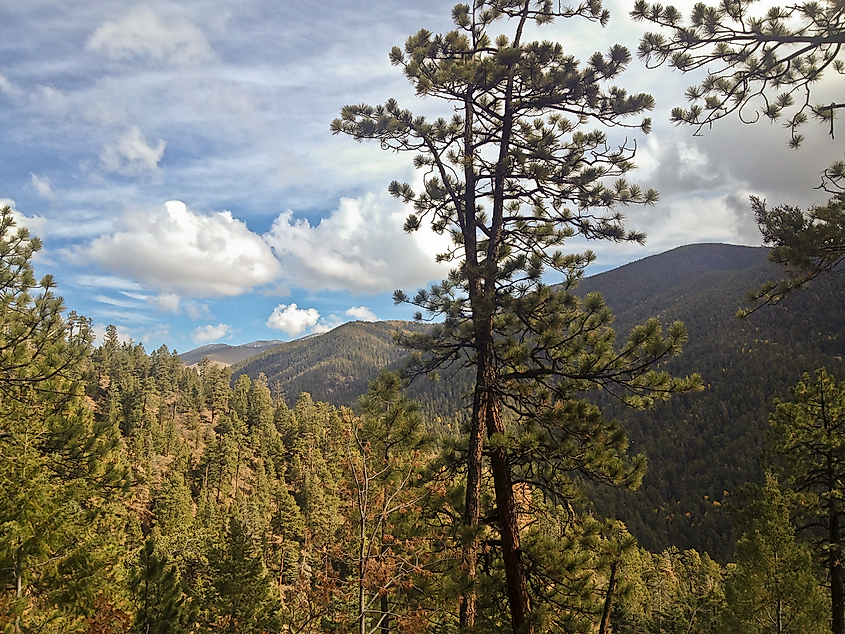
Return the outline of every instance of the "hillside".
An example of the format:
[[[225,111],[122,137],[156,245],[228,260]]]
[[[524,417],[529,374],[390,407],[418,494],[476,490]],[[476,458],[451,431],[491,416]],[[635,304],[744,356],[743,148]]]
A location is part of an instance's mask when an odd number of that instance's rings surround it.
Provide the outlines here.
[[[620,340],[633,325],[655,315],[666,325],[680,318],[690,331],[684,354],[665,367],[678,374],[700,373],[707,388],[703,393],[682,397],[644,413],[609,406],[607,414],[625,421],[634,451],[647,454],[650,466],[641,490],[635,493],[602,488],[590,491],[598,514],[622,517],[643,545],[655,552],[669,546],[703,548],[722,561],[729,558],[731,522],[725,511],[732,493],[747,481],[760,481],[762,474],[759,456],[773,398],[785,399],[801,375],[825,364],[836,377],[845,377],[843,362],[845,323],[845,286],[841,277],[818,280],[780,305],[758,311],[743,322],[734,317],[748,290],[780,275],[779,269],[766,261],[767,249],[716,244],[687,245],[583,280],[578,293],[602,292],[616,315],[615,323]],[[302,391],[310,392],[315,399],[337,404],[351,404],[382,367],[399,367],[404,353],[392,344],[392,333],[399,328],[423,328],[410,322],[349,323],[319,337],[286,343],[235,366],[235,375],[266,373],[270,386],[277,382],[291,404]],[[421,400],[429,416],[450,416],[460,411],[469,380],[461,375],[440,382],[418,381],[411,387],[411,395]]]
[[[728,558],[730,522],[724,507],[730,505],[730,495],[747,481],[762,481],[760,453],[774,399],[790,399],[789,390],[804,374],[824,365],[837,377],[844,378],[845,328],[845,286],[841,277],[822,278],[777,306],[755,312],[744,322],[734,317],[747,292],[768,279],[776,279],[782,272],[766,260],[766,249],[723,245],[688,245],[585,280],[579,292],[601,291],[616,314],[617,332],[622,333],[650,316],[658,316],[665,325],[679,318],[686,324],[690,336],[683,355],[665,367],[680,374],[699,372],[707,388],[704,393],[677,398],[651,412],[634,412],[611,408],[610,412],[625,420],[634,451],[646,453],[650,465],[641,490],[635,493],[605,489],[595,489],[596,511],[602,514],[618,514],[647,548],[662,548],[671,543],[681,548],[703,547],[721,560]]]
[[[350,405],[367,390],[368,384],[384,368],[400,369],[407,352],[393,344],[393,336],[398,330],[419,331],[428,327],[424,324],[402,321],[380,322],[348,322],[325,334],[284,343],[233,366],[233,380],[245,373],[253,379],[263,372],[271,385],[283,395],[287,403],[292,406],[302,392],[307,392],[316,400],[337,405]],[[421,378],[410,387],[409,395],[422,401],[430,418],[454,415],[462,406],[461,394],[470,386],[467,380],[433,382]]]

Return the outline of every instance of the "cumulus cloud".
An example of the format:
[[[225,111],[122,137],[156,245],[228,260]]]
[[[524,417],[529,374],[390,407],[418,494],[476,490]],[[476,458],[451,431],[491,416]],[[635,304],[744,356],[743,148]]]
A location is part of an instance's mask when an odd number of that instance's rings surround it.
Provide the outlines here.
[[[229,211],[203,215],[190,210],[183,202],[171,201],[158,209],[127,212],[121,220],[118,231],[100,236],[70,256],[78,263],[95,262],[110,272],[129,277],[156,291],[186,297],[211,297],[234,296],[274,281],[282,272],[268,245],[241,221],[233,218]]]
[[[127,175],[140,174],[146,172],[157,172],[159,168],[159,163],[165,151],[166,142],[160,139],[155,146],[149,145],[140,129],[136,126],[133,126],[114,143],[105,147],[101,155],[102,163],[106,170]]]
[[[352,307],[346,311],[345,315],[353,317],[358,320],[367,322],[378,321],[376,316],[367,306],[362,306],[358,307]]]
[[[195,343],[202,344],[228,337],[233,329],[229,324],[222,324],[215,325],[208,325],[199,327],[194,330],[191,337]]]
[[[31,173],[32,184],[39,196],[52,201],[55,197],[49,177],[46,176],[40,177],[33,173]]]
[[[147,299],[148,302],[156,306],[161,312],[171,312],[175,314],[180,314],[180,298],[178,295],[171,293],[164,293]]]
[[[418,286],[443,276],[447,268],[434,264],[434,254],[445,247],[445,240],[424,230],[412,235],[405,234],[402,228],[407,210],[385,196],[370,194],[359,199],[342,198],[338,209],[314,227],[305,219],[294,219],[292,211],[285,211],[277,218],[265,239],[273,248],[284,268],[286,278],[302,288],[374,293]]]
[[[269,328],[286,332],[289,336],[295,336],[301,334],[307,329],[317,325],[320,317],[319,313],[315,308],[303,309],[298,309],[296,302],[289,305],[280,304],[273,311],[269,317],[266,324]]]
[[[104,23],[93,32],[86,42],[86,50],[94,52],[100,52],[114,60],[130,60],[140,58],[160,62],[168,62],[180,65],[191,65],[214,59],[214,54],[204,34],[192,23],[183,19],[164,18],[149,7],[143,5],[119,20]]]

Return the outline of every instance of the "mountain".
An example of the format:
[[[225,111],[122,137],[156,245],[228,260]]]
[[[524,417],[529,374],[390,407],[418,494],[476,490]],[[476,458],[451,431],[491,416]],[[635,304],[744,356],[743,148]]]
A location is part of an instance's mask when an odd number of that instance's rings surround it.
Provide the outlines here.
[[[596,514],[622,518],[643,546],[657,552],[670,545],[705,550],[722,562],[730,558],[731,500],[746,482],[761,482],[763,469],[760,454],[774,399],[790,399],[789,389],[806,373],[825,365],[834,376],[845,379],[845,311],[845,284],[840,276],[821,277],[777,306],[759,310],[742,322],[735,317],[747,291],[782,275],[782,270],[766,261],[767,249],[719,244],[695,244],[643,259],[581,281],[577,293],[601,292],[614,312],[618,339],[623,340],[630,328],[655,315],[666,325],[681,319],[690,333],[683,355],[661,367],[678,374],[700,373],[707,388],[702,393],[680,396],[647,412],[632,411],[600,398],[608,415],[622,420],[629,433],[632,451],[646,454],[650,466],[641,488],[636,493],[586,484]],[[286,343],[236,364],[234,374],[245,373],[254,378],[263,371],[291,403],[304,390],[316,399],[336,404],[352,404],[382,367],[399,367],[405,354],[391,342],[395,330],[426,328],[410,322],[349,323],[318,337]],[[466,407],[470,378],[466,371],[437,382],[416,380],[409,393],[420,400],[431,419],[454,417]]]
[[[394,334],[400,331],[419,332],[429,327],[424,324],[402,321],[368,322],[355,321],[344,324],[324,334],[284,343],[232,366],[233,380],[243,373],[254,379],[262,372],[267,376],[268,384],[292,406],[302,392],[308,392],[316,400],[338,405],[352,405],[358,397],[366,392],[369,383],[383,369],[399,369],[408,353],[393,343]],[[436,382],[424,379],[416,380],[409,389],[409,395],[423,402],[424,409],[431,419],[455,415],[462,407],[462,395],[469,387],[469,377],[461,377],[461,381],[447,380]]]
[[[277,340],[257,341],[236,346],[220,343],[210,344],[179,354],[180,360],[188,366],[198,363],[204,356],[208,356],[210,360],[222,365],[231,365],[279,345],[285,342]]]
[[[734,316],[748,290],[756,289],[765,280],[778,279],[784,271],[766,260],[767,249],[711,244],[685,246],[584,280],[578,292],[601,292],[615,313],[618,336],[649,317],[656,316],[666,325],[680,318],[690,333],[682,355],[663,367],[676,374],[700,373],[707,389],[702,393],[677,397],[649,412],[633,412],[609,403],[607,413],[625,421],[633,451],[646,454],[650,464],[641,489],[635,493],[598,487],[590,491],[597,513],[623,518],[644,547],[661,549],[670,544],[683,548],[703,548],[722,561],[729,558],[731,519],[725,508],[745,483],[762,481],[761,451],[774,399],[789,400],[791,388],[803,375],[825,365],[834,376],[845,379],[845,311],[845,285],[841,276],[822,277],[776,306],[761,309],[742,321]]]

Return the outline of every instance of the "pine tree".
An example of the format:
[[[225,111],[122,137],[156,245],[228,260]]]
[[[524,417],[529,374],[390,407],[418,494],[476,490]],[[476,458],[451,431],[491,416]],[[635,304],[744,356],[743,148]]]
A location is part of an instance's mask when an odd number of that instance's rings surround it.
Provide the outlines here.
[[[797,148],[804,139],[797,131],[812,116],[829,125],[832,137],[835,110],[845,108],[845,103],[811,104],[812,91],[826,70],[845,73],[842,45],[845,41],[845,15],[836,0],[803,3],[785,7],[767,7],[755,17],[753,0],[729,0],[716,6],[697,3],[691,12],[689,25],[684,24],[682,14],[672,5],[650,4],[645,0],[637,0],[631,15],[635,20],[644,20],[669,30],[669,38],[660,33],[646,33],[639,47],[637,55],[653,67],[667,63],[683,73],[704,69],[708,72],[700,85],[689,87],[685,96],[693,104],[687,109],[679,107],[672,109],[672,122],[693,125],[699,131],[734,113],[744,122],[752,123],[761,118],[774,122],[792,108],[793,113],[783,126],[791,131],[790,145]],[[845,164],[839,163],[838,179],[845,177]]]
[[[841,192],[830,199],[826,205],[812,207],[805,212],[796,206],[784,205],[768,208],[764,200],[751,196],[752,207],[765,244],[772,247],[769,256],[770,261],[780,264],[786,269],[787,277],[775,282],[766,282],[759,290],[748,292],[747,299],[754,307],[738,311],[738,316],[745,317],[763,306],[776,304],[792,292],[821,275],[835,272],[845,260],[845,192]]]
[[[799,528],[805,528],[815,541],[816,552],[827,568],[831,599],[831,629],[836,634],[845,633],[845,540],[842,535],[845,519],[845,393],[845,383],[839,383],[823,368],[816,371],[815,382],[807,373],[792,390],[792,400],[788,402],[775,401],[775,411],[770,415],[771,432],[768,449],[778,461],[783,473],[784,481],[789,488],[806,496]]]
[[[136,567],[131,578],[131,586],[136,613],[133,631],[143,634],[172,634],[183,631],[187,614],[186,605],[175,566],[168,563],[167,559],[156,552],[156,540],[148,537],[141,549]]]
[[[92,337],[89,321],[72,313],[63,318],[63,300],[53,294],[54,283],[49,275],[36,283],[30,262],[41,243],[24,229],[15,230],[10,209],[0,209],[0,597],[10,608],[8,616],[15,632],[38,628],[51,620],[71,627],[90,612],[98,593],[109,592],[110,569],[119,563],[110,559],[111,534],[129,476],[117,452],[120,438],[108,420],[97,424],[85,402],[81,381],[82,363],[90,349]]]
[[[765,485],[760,491],[760,497],[749,511],[753,518],[748,530],[738,542],[736,548],[736,563],[729,568],[726,584],[726,607],[721,631],[748,634],[820,634],[829,630],[825,621],[826,602],[814,573],[811,553],[806,545],[796,541],[794,528],[789,514],[797,501],[782,492],[776,478],[767,472]]]
[[[356,417],[347,412],[347,480],[354,507],[352,539],[355,549],[352,559],[356,572],[357,631],[361,634],[378,631],[383,633],[391,631],[395,620],[400,617],[407,628],[414,620],[414,606],[402,605],[402,590],[414,587],[414,577],[425,574],[429,556],[426,537],[420,535],[417,522],[422,501],[430,494],[421,481],[424,452],[429,451],[431,440],[425,431],[418,404],[410,401],[401,392],[401,379],[394,373],[384,372],[371,382],[368,392],[360,400],[361,415]]]
[[[845,74],[845,13],[839,0],[799,3],[784,7],[768,7],[755,16],[753,0],[727,0],[714,7],[698,2],[691,11],[689,24],[685,24],[681,12],[673,6],[636,0],[631,16],[661,27],[670,34],[646,33],[637,52],[650,68],[665,64],[684,73],[707,69],[703,82],[686,90],[689,108],[675,107],[670,115],[673,123],[693,125],[697,134],[720,119],[733,115],[749,125],[759,120],[780,121],[791,111],[783,126],[791,132],[790,146],[797,149],[805,140],[798,130],[812,117],[828,126],[833,140],[835,113],[845,107],[845,102],[811,103],[812,95],[826,71]],[[774,247],[769,259],[785,266],[788,277],[776,282],[769,282],[747,297],[754,307],[738,311],[741,318],[760,307],[777,302],[818,275],[836,270],[845,252],[845,220],[842,213],[845,191],[845,161],[836,161],[822,173],[820,188],[834,194],[827,204],[802,213],[797,207],[780,206],[768,211],[763,200],[752,198],[752,208],[766,243]]]
[[[413,207],[404,228],[412,232],[428,221],[435,232],[451,236],[453,245],[437,259],[457,264],[447,279],[411,299],[399,290],[394,299],[413,303],[429,316],[446,318],[433,335],[405,338],[404,343],[422,352],[415,371],[426,374],[454,363],[473,365],[476,370],[473,409],[468,431],[467,487],[463,521],[471,531],[479,525],[485,434],[491,442],[488,451],[494,483],[498,525],[513,631],[531,630],[529,587],[519,531],[511,459],[517,440],[507,426],[505,409],[547,425],[552,435],[565,433],[567,408],[557,405],[589,387],[616,388],[640,406],[656,395],[697,388],[697,380],[675,380],[665,374],[649,372],[651,363],[677,353],[686,332],[676,323],[665,339],[656,320],[635,331],[620,351],[613,350],[610,315],[598,297],[581,306],[568,289],[557,292],[541,284],[545,268],[561,273],[571,286],[594,256],[590,253],[566,256],[557,249],[572,235],[618,242],[643,242],[644,234],[626,230],[618,206],[656,201],[656,193],[623,180],[633,166],[634,145],[611,148],[605,131],[582,129],[590,123],[608,127],[627,127],[626,119],[652,108],[654,99],[610,85],[631,61],[629,51],[614,45],[606,55],[596,53],[583,68],[556,43],[523,41],[527,23],[547,24],[558,18],[581,17],[604,24],[609,16],[596,1],[566,9],[547,0],[477,0],[472,6],[457,4],[451,13],[457,29],[440,36],[423,30],[389,53],[392,64],[400,65],[420,96],[444,99],[457,110],[451,120],[415,116],[392,99],[380,106],[346,105],[331,130],[361,139],[377,139],[384,149],[413,152],[415,166],[425,172],[423,190],[415,193],[408,184],[392,183],[388,191]],[[468,590],[461,606],[462,625],[471,626],[476,616],[472,589]],[[470,544],[464,557],[472,579],[479,544]],[[500,18],[513,25],[512,36],[490,34]],[[629,126],[647,131],[651,121],[645,119]]]
[[[274,620],[271,598],[271,587],[259,548],[245,525],[234,514],[229,520],[223,543],[209,555],[213,593],[210,599],[209,623],[226,632],[244,634],[263,631],[273,626]]]

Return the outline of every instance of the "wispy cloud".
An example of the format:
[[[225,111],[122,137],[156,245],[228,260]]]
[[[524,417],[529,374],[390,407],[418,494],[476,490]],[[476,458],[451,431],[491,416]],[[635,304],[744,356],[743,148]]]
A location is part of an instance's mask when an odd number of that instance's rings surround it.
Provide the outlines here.
[[[140,174],[151,172],[157,172],[167,144],[164,140],[159,140],[155,146],[149,145],[140,129],[136,126],[133,126],[115,142],[105,147],[101,157],[104,168],[109,171],[127,175]]]
[[[50,200],[55,199],[55,193],[53,192],[50,179],[46,176],[40,177],[33,173],[31,174],[32,184],[40,197]]]

